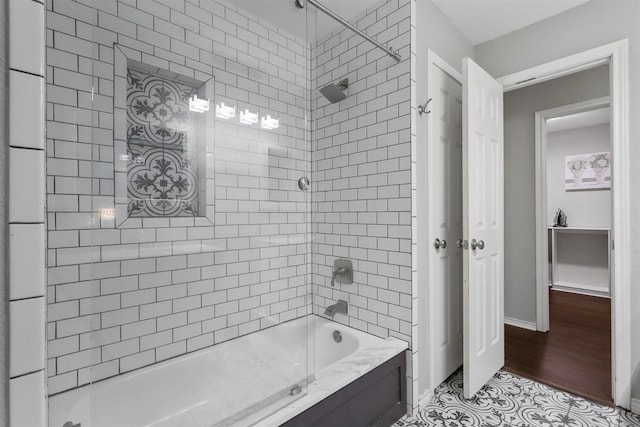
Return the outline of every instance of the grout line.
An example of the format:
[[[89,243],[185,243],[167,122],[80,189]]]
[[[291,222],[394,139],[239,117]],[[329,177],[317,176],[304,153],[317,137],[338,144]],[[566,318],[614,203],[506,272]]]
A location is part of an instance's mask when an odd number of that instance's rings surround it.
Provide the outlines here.
[[[20,298],[14,299],[10,299],[9,302],[14,302],[30,300],[41,298],[44,298],[44,293],[43,295],[37,296]]]
[[[44,75],[43,75],[22,70],[13,68],[9,68],[10,71],[13,71],[21,73],[39,77],[44,79]],[[37,0],[33,0],[31,1],[35,1]]]
[[[10,148],[27,150],[34,151],[39,151],[43,152],[45,151],[44,149],[29,147],[25,147],[13,145],[10,144],[9,146]]]
[[[45,371],[43,367],[42,369],[40,369],[23,374],[18,375],[13,377],[10,377],[10,380],[18,379],[23,377],[41,372]]]

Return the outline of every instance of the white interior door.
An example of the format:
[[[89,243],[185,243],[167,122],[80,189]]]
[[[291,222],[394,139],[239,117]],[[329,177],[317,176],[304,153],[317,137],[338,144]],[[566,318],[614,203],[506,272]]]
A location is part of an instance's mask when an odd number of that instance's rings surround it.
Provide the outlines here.
[[[463,314],[464,392],[465,398],[471,398],[504,364],[504,224],[503,202],[504,196],[503,169],[503,86],[469,58],[464,58],[463,65],[463,230],[467,248],[464,252],[463,273]]]
[[[462,340],[463,325],[462,310],[462,249],[456,245],[456,241],[462,238],[462,89],[460,74],[439,58],[433,52],[429,52],[429,91],[432,101],[429,105],[430,110],[428,127],[430,134],[427,156],[428,160],[428,169],[429,265],[431,301],[430,305],[431,371],[432,387],[441,383],[463,363]]]

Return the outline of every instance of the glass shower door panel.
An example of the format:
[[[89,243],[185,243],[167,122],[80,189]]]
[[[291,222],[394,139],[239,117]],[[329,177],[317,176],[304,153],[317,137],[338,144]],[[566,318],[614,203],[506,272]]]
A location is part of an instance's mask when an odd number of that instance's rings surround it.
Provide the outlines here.
[[[87,294],[78,304],[88,323],[78,339],[89,363],[75,372],[81,396],[91,402],[88,426],[137,425],[230,425],[257,421],[305,394],[307,383],[313,378],[308,319],[311,312],[310,259],[310,194],[297,187],[298,178],[310,175],[309,89],[311,84],[309,50],[306,42],[256,17],[253,12],[212,0],[137,1],[135,9],[129,1],[96,2],[82,28],[92,24],[91,57],[91,126],[83,127],[90,156],[83,164],[89,186],[80,203],[92,220],[76,229],[89,259],[77,268],[87,282]],[[82,7],[72,1],[68,7]]]

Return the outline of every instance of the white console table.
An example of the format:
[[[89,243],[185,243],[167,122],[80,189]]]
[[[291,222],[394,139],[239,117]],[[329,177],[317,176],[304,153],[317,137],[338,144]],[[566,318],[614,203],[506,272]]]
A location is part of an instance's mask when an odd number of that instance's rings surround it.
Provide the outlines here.
[[[609,228],[565,227],[549,227],[551,234],[551,275],[550,279],[552,286],[557,289],[599,296],[610,296],[611,234]]]

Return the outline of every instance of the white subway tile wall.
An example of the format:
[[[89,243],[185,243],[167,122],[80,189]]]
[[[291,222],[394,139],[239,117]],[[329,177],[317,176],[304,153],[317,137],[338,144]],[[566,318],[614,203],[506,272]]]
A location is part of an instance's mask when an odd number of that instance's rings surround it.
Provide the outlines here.
[[[336,317],[352,326],[381,337],[394,336],[411,342],[411,199],[410,4],[409,0],[389,0],[356,21],[356,26],[380,41],[400,51],[403,60],[398,62],[347,29],[333,35],[314,49],[312,54],[315,77],[318,88],[348,78],[347,99],[333,105],[317,92],[313,92],[315,120],[313,147],[314,196],[313,207],[314,311],[321,313],[325,307],[340,298],[350,302],[348,318]],[[354,283],[330,285],[334,260],[344,257],[353,261]]]
[[[47,142],[48,264],[48,393],[57,393],[218,343],[311,313],[310,237],[310,199],[297,188],[297,178],[310,174],[310,132],[306,122],[310,107],[310,50],[304,40],[298,40],[230,5],[215,0],[185,1],[101,1],[47,0]],[[117,186],[127,184],[114,179],[114,121],[127,120],[114,111],[114,98],[126,91],[114,79],[114,49],[120,49],[128,58],[203,82],[215,77],[215,93],[210,106],[220,102],[279,118],[281,126],[269,131],[232,121],[216,120],[214,150],[206,165],[214,173],[215,185],[205,190],[215,199],[214,225],[206,218],[130,218],[120,226],[100,211],[114,209]]]
[[[411,0],[389,0],[369,10],[355,22],[356,26],[380,42],[400,51],[402,59],[399,63],[348,29],[337,32],[312,50],[312,62],[315,81],[320,88],[348,77],[349,83],[345,100],[332,104],[318,92],[314,92],[313,177],[313,194],[312,219],[314,235],[313,252],[313,308],[315,313],[322,314],[327,306],[342,298],[349,303],[349,316],[336,315],[335,320],[380,337],[393,336],[407,341],[411,348],[413,327],[412,310],[414,291],[412,287],[412,201],[411,54]],[[353,261],[353,284],[336,283],[334,289],[330,285],[334,261],[342,257]],[[413,376],[408,368],[409,380]]]
[[[415,143],[414,109],[411,103],[415,90],[412,72],[415,60],[414,43],[415,23],[414,0],[389,0],[369,10],[356,21],[356,26],[401,53],[402,59],[399,63],[348,30],[343,30],[319,44],[312,52],[314,77],[319,88],[349,77],[350,88],[346,90],[347,99],[334,105],[314,92],[314,127],[313,150],[314,192],[313,209],[314,313],[322,313],[325,307],[340,299],[348,300],[350,306],[349,317],[336,316],[336,320],[381,337],[393,336],[407,341],[411,350],[408,354],[408,411],[417,408],[417,347],[416,320],[417,290],[412,252],[416,249],[414,210],[411,202],[415,189],[412,171],[414,164],[412,147]],[[329,287],[334,260],[346,257],[354,262],[354,283]]]

